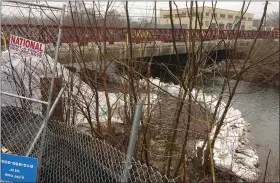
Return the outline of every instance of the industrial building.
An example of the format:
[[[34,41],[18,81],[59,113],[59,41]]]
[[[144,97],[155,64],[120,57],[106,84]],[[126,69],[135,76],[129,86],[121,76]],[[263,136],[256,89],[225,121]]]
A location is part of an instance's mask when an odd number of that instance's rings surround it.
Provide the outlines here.
[[[241,13],[240,11],[236,11],[224,9],[216,8],[215,10],[215,14],[213,14],[213,10],[212,7],[208,7],[204,6],[204,11],[203,11],[203,7],[198,7],[198,13],[200,18],[201,16],[201,12],[203,12],[203,17],[202,26],[203,29],[213,28],[217,28],[230,30],[234,28],[234,27],[239,21],[241,17]],[[173,9],[172,13],[173,17],[174,25],[175,28],[180,28],[180,22],[179,18],[180,16],[182,27],[187,29],[190,28],[190,20],[189,16],[190,12],[191,11],[186,8],[183,8],[179,9]],[[170,14],[170,10],[160,10],[160,16],[159,21],[158,28],[170,28],[171,26]],[[245,13],[242,20],[241,21],[241,30],[252,30],[253,26],[253,14],[251,13]],[[196,8],[193,8],[193,22],[192,27],[194,28],[196,16]],[[218,25],[218,27],[213,17],[213,19],[211,23],[212,15],[216,17]]]

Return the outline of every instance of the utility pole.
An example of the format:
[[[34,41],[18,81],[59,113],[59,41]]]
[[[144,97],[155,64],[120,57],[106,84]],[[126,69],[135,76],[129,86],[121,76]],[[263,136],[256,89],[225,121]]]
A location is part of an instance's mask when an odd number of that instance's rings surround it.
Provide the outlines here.
[[[155,15],[155,29],[157,29],[157,13],[156,9],[157,11],[156,4],[156,0],[155,3],[155,11],[154,9]]]

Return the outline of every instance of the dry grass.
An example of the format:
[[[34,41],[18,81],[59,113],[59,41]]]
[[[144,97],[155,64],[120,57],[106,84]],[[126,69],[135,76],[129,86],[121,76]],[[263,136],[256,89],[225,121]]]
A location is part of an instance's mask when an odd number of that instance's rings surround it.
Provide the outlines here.
[[[254,67],[252,67],[245,72],[242,76],[242,80],[250,82],[252,82],[260,84],[266,84],[279,85],[279,45],[279,41],[269,40],[259,40],[253,50],[249,62],[245,66],[254,65]],[[238,50],[236,58],[233,62],[235,66],[237,71],[239,71],[241,66],[246,58],[249,52],[249,47]],[[235,72],[233,68],[229,71],[229,76],[234,76]],[[225,66],[221,69],[222,73],[225,73]],[[278,51],[276,54],[272,55],[272,54],[277,51]]]
[[[167,159],[164,155],[167,140],[170,133],[172,133],[171,126],[172,122],[174,119],[174,113],[176,109],[176,105],[177,99],[171,97],[164,94],[160,94],[159,97],[160,101],[155,107],[152,114],[150,121],[150,131],[149,136],[151,139],[149,151],[150,160],[150,164],[155,167],[162,172],[163,166]],[[191,120],[189,132],[187,145],[186,146],[186,153],[188,156],[190,158],[195,156],[195,145],[197,141],[205,138],[207,134],[206,117],[206,111],[200,106],[196,104],[192,104]],[[172,167],[174,167],[180,155],[181,148],[182,148],[188,121],[188,103],[186,102],[181,113],[178,129],[177,136],[175,143],[173,155],[174,157]]]

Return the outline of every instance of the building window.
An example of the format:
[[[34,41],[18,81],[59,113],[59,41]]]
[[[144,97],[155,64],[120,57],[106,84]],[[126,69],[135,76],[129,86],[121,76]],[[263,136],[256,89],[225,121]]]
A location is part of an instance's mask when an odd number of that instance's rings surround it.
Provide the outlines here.
[[[170,15],[163,15],[163,18],[170,18]]]
[[[225,18],[225,14],[220,14],[220,18]]]
[[[242,22],[237,22],[234,28],[236,30],[237,30],[239,26],[241,23]]]
[[[194,19],[197,15],[195,11],[194,13],[193,11],[191,15],[191,13],[192,12],[188,12],[188,17],[193,17]],[[198,13],[198,17],[202,17],[200,15],[200,12],[197,12]]]
[[[248,17],[248,21],[252,21],[252,17]]]
[[[235,16],[235,19],[241,19],[241,16]],[[242,20],[246,20],[246,18],[247,17],[243,16]]]
[[[205,21],[205,26],[208,27],[209,27],[209,21]]]
[[[224,29],[224,24],[219,24],[219,29]]]
[[[212,29],[216,28],[216,24],[215,23],[211,23],[209,28]]]
[[[227,24],[226,28],[230,30],[232,29],[232,25],[234,24],[230,23],[227,23]]]
[[[233,19],[233,15],[228,15],[228,19]]]
[[[181,13],[180,17],[185,18],[186,17],[186,13],[184,12],[185,13]]]
[[[215,17],[217,16],[217,13],[211,13],[212,16]]]
[[[204,15],[209,16],[209,12],[205,12],[207,13]]]
[[[175,14],[175,18],[180,18],[178,17],[182,18],[186,17],[186,13],[185,12],[181,13],[179,16],[179,14]]]

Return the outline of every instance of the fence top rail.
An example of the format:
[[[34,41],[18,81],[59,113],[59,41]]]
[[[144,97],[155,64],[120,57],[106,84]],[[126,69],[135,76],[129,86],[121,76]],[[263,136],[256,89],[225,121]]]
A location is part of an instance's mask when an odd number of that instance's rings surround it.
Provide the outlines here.
[[[21,0],[13,1],[9,0],[7,1],[3,1],[9,3],[14,3],[26,5],[33,6],[41,7],[54,9],[61,10],[63,10],[63,8],[62,8],[51,6],[41,4],[37,4],[31,3],[26,2],[26,0]]]

